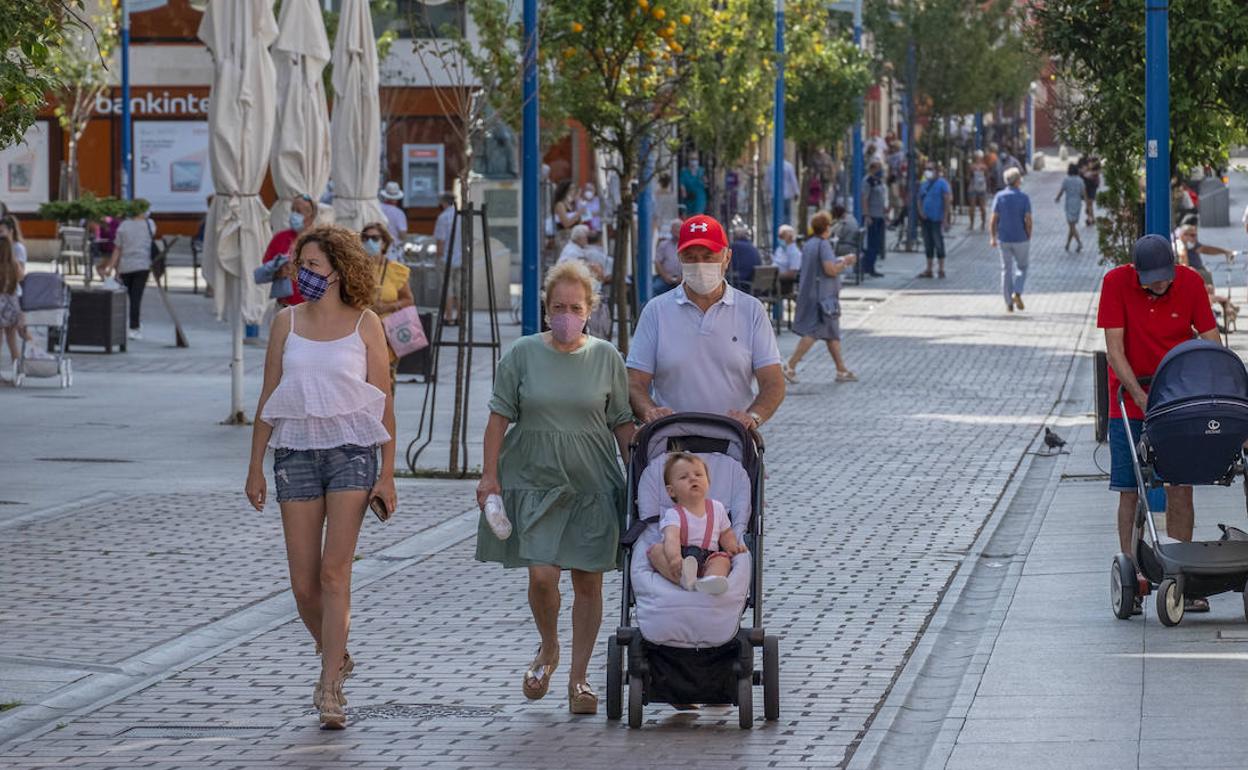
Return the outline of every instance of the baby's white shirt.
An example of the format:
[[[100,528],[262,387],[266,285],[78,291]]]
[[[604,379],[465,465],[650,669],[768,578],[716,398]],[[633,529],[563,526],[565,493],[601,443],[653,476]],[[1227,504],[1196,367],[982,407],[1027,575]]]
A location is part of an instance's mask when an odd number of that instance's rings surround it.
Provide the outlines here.
[[[712,527],[711,550],[719,550],[719,536],[732,525],[725,506],[717,501],[707,499],[708,513],[701,517],[686,511],[688,522],[688,542],[681,544],[701,547],[705,536],[708,521]],[[660,531],[670,526],[680,527],[681,522],[679,512],[674,507],[663,510],[660,520]]]

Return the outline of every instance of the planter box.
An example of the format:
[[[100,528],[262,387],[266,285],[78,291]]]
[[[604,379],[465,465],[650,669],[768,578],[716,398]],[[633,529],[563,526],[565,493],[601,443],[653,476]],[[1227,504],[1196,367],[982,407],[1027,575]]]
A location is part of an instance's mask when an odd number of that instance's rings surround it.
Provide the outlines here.
[[[126,292],[73,289],[71,297],[68,344],[69,349],[85,347],[100,347],[111,354],[115,346],[122,352],[126,351],[127,335],[127,297]]]

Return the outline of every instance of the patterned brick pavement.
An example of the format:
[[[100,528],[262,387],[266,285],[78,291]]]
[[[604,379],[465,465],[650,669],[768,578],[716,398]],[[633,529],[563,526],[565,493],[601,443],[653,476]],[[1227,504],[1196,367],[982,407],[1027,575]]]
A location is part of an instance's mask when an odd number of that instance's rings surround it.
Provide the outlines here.
[[[981,234],[951,240],[950,279],[900,281],[894,276],[919,269],[915,255],[891,254],[882,268],[905,286],[861,319],[844,344],[861,383],[835,386],[826,353],[812,350],[782,410],[767,428],[769,539],[766,587],[767,629],[782,636],[782,720],[741,732],[732,709],[707,709],[697,717],[651,708],[646,728],[636,732],[602,718],[570,718],[564,697],[566,664],[544,702],[525,703],[518,678],[536,645],[521,574],[473,563],[471,539],[356,593],[352,645],[360,664],[348,688],[354,725],[340,735],[317,731],[307,703],[316,670],[310,645],[297,622],[267,633],[32,740],[0,747],[0,763],[13,766],[144,767],[594,767],[679,765],[710,768],[831,767],[843,763],[911,651],[966,550],[1004,489],[1025,445],[1054,405],[1088,312],[1091,288],[1101,271],[1093,254],[1067,255],[1057,248],[1065,228],[1060,212],[1049,204],[1059,176],[1039,173],[1028,180],[1038,217],[1026,314],[1005,315],[998,294],[999,264]],[[208,559],[236,570],[238,599],[282,578],[277,532],[258,533],[252,516],[216,542],[240,543],[237,558],[214,549],[165,559]],[[190,582],[148,596],[146,615],[156,621],[188,614],[211,598],[213,589]],[[607,579],[606,622],[591,671],[601,686],[605,641],[618,611],[618,577]],[[131,619],[100,643],[100,657],[152,638]],[[88,581],[93,569],[84,563],[79,580]],[[57,637],[33,631],[32,643]],[[214,543],[211,526],[199,535]]]

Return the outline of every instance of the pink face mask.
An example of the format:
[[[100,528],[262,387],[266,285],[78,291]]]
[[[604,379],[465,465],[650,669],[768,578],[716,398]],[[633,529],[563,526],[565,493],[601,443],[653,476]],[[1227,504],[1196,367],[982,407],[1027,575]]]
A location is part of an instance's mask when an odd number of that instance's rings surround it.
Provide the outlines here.
[[[551,316],[548,320],[554,339],[562,344],[568,344],[577,340],[585,327],[586,320],[575,313],[567,312]]]

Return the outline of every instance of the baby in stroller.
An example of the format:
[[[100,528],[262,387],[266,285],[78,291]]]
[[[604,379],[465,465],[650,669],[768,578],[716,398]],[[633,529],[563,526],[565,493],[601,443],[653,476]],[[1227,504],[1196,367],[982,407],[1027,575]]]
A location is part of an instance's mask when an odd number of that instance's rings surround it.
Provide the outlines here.
[[[709,472],[705,461],[695,455],[684,452],[673,452],[668,455],[663,470],[663,477],[668,495],[676,505],[663,511],[660,521],[662,540],[647,551],[650,562],[659,573],[686,590],[696,590],[717,596],[727,590],[733,555],[747,552],[737,537],[724,504],[708,498]]]

